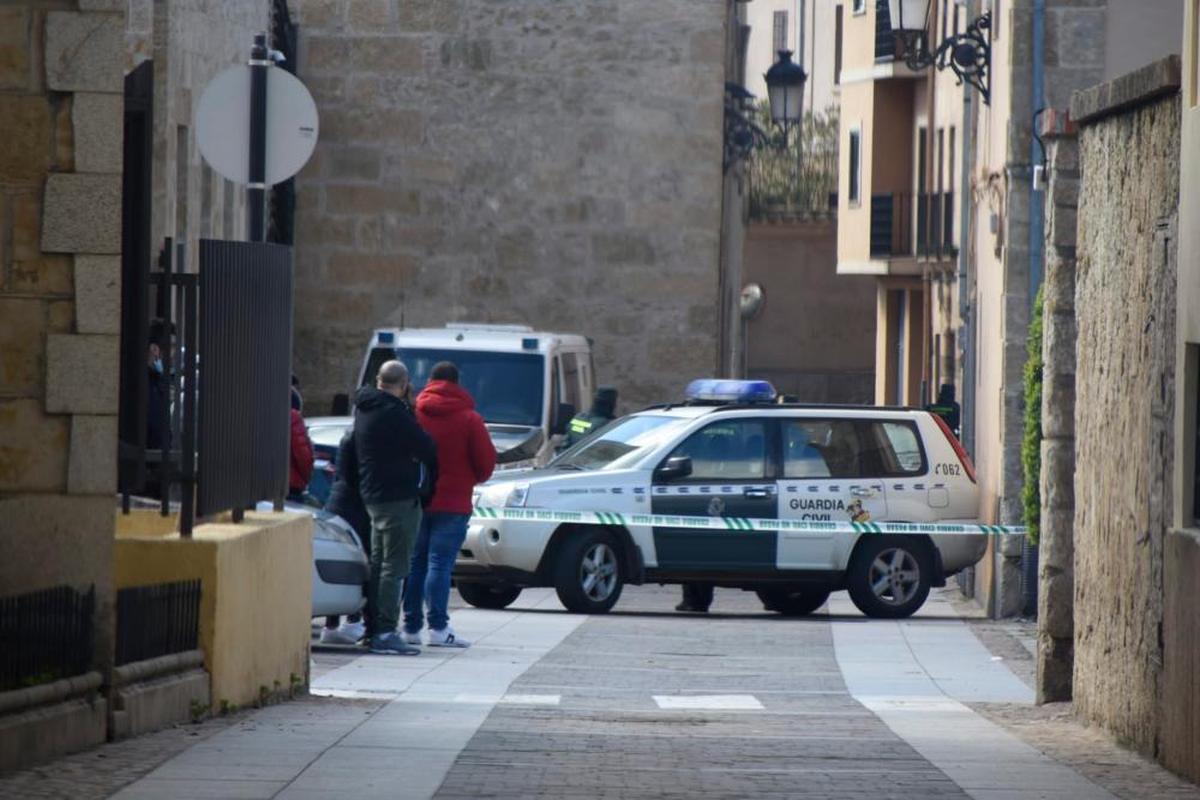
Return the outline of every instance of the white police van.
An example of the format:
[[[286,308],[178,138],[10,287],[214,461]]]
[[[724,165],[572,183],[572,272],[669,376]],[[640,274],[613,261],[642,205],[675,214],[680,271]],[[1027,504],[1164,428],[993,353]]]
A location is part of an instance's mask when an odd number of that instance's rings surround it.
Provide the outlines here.
[[[613,421],[542,468],[496,478],[477,489],[476,506],[670,515],[739,517],[830,521],[975,522],[979,495],[970,459],[942,420],[926,411],[901,408],[781,404],[766,381],[693,381],[684,403],[658,406]],[[470,604],[496,609],[510,604],[526,586],[553,586],[569,611],[605,613],[617,602],[624,584],[702,582],[757,591],[767,607],[786,614],[807,614],[821,606],[832,590],[848,589],[856,606],[870,616],[897,618],[913,614],[924,602],[931,587],[980,560],[987,543],[980,535],[891,535],[801,531],[725,530],[631,524],[589,525],[484,518],[480,512],[472,521],[454,573],[461,596]]]
[[[460,383],[473,396],[497,450],[499,471],[543,465],[553,456],[572,417],[590,404],[595,388],[595,372],[589,339],[581,335],[538,332],[527,326],[461,323],[452,323],[441,329],[393,328],[376,329],[371,337],[359,376],[359,386],[373,382],[381,364],[397,357],[408,367],[415,390],[419,391],[425,384],[435,363],[452,360],[460,369]]]

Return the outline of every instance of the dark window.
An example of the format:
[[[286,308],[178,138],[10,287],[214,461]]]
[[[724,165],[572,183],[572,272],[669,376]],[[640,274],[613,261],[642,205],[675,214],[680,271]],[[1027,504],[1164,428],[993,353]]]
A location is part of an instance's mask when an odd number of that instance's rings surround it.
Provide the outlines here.
[[[749,480],[763,479],[765,475],[766,451],[766,424],[760,420],[726,420],[713,423],[691,435],[669,455],[674,456],[689,456],[692,461],[692,473],[689,480],[698,481]]]
[[[848,198],[850,203],[855,204],[860,203],[860,163],[861,157],[860,150],[861,130],[851,130],[849,136],[849,187]]]
[[[866,8],[865,4],[866,0],[852,0],[852,12],[855,14],[860,14],[864,13]]]
[[[565,353],[561,356],[564,385],[564,396],[563,401],[572,405],[578,412],[584,410],[583,405],[584,400],[580,393],[580,382],[581,384],[579,357],[577,353]]]
[[[772,43],[772,62],[778,58],[778,51],[788,49],[788,40],[787,34],[788,20],[788,11],[774,11],[773,16]]]
[[[834,74],[833,78],[835,86],[840,84],[840,77],[842,69],[843,25],[843,7],[839,4],[835,10],[835,41],[834,64]]]

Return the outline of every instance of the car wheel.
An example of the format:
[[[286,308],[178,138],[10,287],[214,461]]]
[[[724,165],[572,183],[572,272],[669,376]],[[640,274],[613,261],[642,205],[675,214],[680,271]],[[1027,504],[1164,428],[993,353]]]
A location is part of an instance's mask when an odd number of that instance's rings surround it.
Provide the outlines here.
[[[555,560],[554,583],[559,599],[568,610],[577,613],[605,613],[615,605],[624,586],[620,554],[612,539],[601,531],[575,532],[564,540]]]
[[[516,600],[521,593],[521,587],[502,584],[472,583],[457,583],[458,591],[463,600],[471,606],[484,609],[504,609]]]
[[[821,607],[829,597],[830,591],[826,589],[787,587],[778,587],[755,590],[766,610],[777,612],[786,616],[804,616],[812,613]]]
[[[884,537],[868,535],[861,542],[853,557],[848,574],[847,585],[851,599],[857,608],[869,617],[897,619],[910,616],[924,604],[930,590],[932,577],[932,562],[926,546],[904,537]]]

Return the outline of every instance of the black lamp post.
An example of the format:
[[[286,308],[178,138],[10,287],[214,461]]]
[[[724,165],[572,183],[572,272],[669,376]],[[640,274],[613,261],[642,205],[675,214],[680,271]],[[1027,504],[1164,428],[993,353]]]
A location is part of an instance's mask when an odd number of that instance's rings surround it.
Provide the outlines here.
[[[792,53],[788,50],[779,50],[778,59],[763,76],[767,86],[772,122],[781,129],[783,136],[782,148],[786,150],[789,130],[802,122],[803,111],[803,97],[807,76],[802,67],[791,60]]]
[[[990,104],[990,45],[988,33],[990,26],[990,11],[971,21],[965,32],[948,36],[933,49],[928,46],[928,23],[931,0],[887,0],[892,32],[904,43],[905,61],[909,68],[916,71],[935,66],[940,70],[950,67],[961,83],[965,82],[973,86],[980,92],[984,104]]]

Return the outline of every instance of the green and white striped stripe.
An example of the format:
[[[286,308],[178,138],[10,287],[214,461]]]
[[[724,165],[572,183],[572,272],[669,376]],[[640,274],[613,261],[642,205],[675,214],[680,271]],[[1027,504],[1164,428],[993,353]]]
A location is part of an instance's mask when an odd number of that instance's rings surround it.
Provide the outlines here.
[[[1026,535],[1026,527],[967,523],[954,524],[926,523],[871,522],[792,520],[724,516],[694,516],[647,514],[628,514],[606,511],[558,511],[543,509],[507,508],[476,506],[473,515],[475,521],[500,520],[520,522],[573,523],[609,526],[646,526],[733,531],[774,531],[822,533],[957,535]]]

